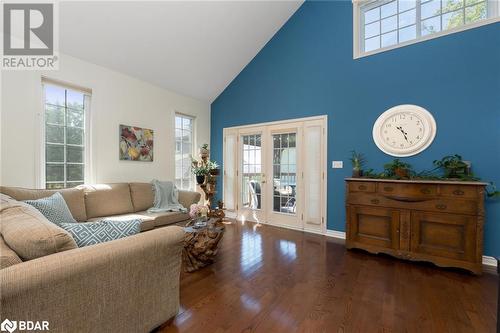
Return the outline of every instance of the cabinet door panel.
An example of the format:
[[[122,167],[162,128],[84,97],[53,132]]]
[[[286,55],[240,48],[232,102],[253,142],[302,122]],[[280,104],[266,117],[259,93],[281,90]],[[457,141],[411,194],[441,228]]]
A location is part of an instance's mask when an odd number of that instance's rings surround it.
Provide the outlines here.
[[[442,213],[412,212],[411,221],[411,250],[416,253],[424,254],[460,260],[475,261],[475,256],[476,224],[475,217],[463,215],[457,215]]]
[[[382,208],[377,208],[357,206],[352,206],[350,210],[350,222],[349,235],[350,241],[380,247],[394,249],[399,249],[399,234],[400,212],[397,210]]]

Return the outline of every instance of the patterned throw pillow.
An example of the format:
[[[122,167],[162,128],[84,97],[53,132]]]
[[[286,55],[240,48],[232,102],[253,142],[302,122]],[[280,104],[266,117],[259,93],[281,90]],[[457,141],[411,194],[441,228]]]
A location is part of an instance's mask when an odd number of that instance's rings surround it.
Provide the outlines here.
[[[56,193],[49,197],[43,198],[36,200],[26,200],[25,202],[36,208],[39,211],[50,221],[55,224],[59,226],[63,223],[75,223],[77,222],[73,217],[63,197],[60,193],[56,192]]]
[[[121,221],[103,220],[95,222],[75,223],[62,223],[60,226],[71,234],[79,247],[87,246],[105,242],[106,242],[140,233],[140,225],[142,221],[141,219],[134,219],[130,220]]]

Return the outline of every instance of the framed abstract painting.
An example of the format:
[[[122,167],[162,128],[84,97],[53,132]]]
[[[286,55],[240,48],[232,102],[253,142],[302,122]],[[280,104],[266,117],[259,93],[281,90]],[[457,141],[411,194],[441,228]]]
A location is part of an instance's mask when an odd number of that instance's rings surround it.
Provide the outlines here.
[[[133,126],[121,125],[119,127],[120,138],[119,145],[119,156],[120,160],[153,162],[154,133],[153,130]]]

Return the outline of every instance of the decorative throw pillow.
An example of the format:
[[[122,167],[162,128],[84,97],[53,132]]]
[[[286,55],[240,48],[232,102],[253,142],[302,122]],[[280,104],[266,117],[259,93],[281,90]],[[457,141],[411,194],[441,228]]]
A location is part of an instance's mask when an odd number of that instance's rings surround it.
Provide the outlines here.
[[[39,211],[34,207],[26,203],[11,199],[7,199],[0,213],[0,225],[1,233],[6,244],[23,260],[29,260],[60,252],[77,248],[77,245],[71,235],[66,231],[50,221]]]
[[[137,234],[140,232],[141,219],[134,219],[130,220],[121,221],[103,220],[95,222],[75,223],[62,223],[60,226],[71,234],[79,247],[82,247],[110,241]]]
[[[52,196],[35,200],[26,200],[24,201],[39,210],[49,221],[59,226],[63,223],[75,223],[77,222],[73,217],[64,199],[60,193],[56,193],[52,195]]]

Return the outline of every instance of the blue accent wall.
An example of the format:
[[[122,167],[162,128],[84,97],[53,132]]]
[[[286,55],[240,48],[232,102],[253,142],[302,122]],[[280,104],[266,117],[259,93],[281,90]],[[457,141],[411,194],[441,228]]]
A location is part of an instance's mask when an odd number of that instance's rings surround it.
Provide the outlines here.
[[[394,158],[379,151],[372,139],[372,126],[379,115],[388,108],[401,104],[416,104],[428,109],[435,117],[438,129],[434,142],[427,150],[403,161],[411,163],[418,170],[432,168],[432,161],[456,152],[471,161],[474,173],[483,179],[493,181],[500,186],[500,23],[491,24],[370,56],[353,60],[352,7],[350,0],[327,2],[305,2],[281,29],[211,105],[211,142],[212,158],[222,163],[223,128],[240,125],[328,114],[328,208],[327,223],[328,229],[345,231],[344,178],[352,174],[349,161],[350,151],[354,149],[366,155],[369,167],[382,171],[383,164]],[[500,200],[488,200],[486,205],[487,221],[485,228],[485,255],[500,256]],[[331,169],[331,160],[344,160],[344,169]]]

